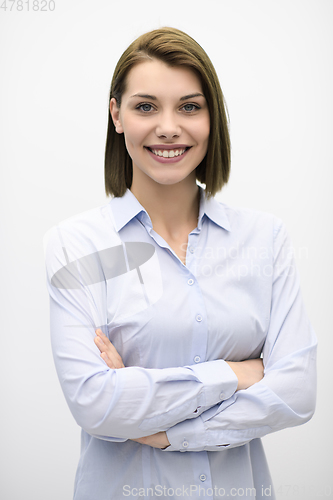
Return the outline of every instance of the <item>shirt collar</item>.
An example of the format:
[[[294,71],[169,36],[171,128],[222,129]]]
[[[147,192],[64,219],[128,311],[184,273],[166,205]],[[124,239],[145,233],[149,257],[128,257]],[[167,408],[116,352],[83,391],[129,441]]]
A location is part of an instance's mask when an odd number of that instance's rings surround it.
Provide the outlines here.
[[[206,216],[216,224],[227,231],[231,231],[230,223],[226,211],[225,207],[222,203],[218,201],[213,197],[208,199],[206,196],[205,190],[199,186],[200,192],[200,203],[198,223],[198,228],[201,229],[202,223],[204,216]]]
[[[152,227],[151,219],[146,211],[131,191],[128,188],[122,197],[115,197],[111,199],[109,203],[112,213],[116,229],[118,233],[126,224],[136,217],[143,222]],[[206,216],[219,226],[228,231],[231,231],[229,220],[224,206],[213,197],[207,199],[204,189],[199,186],[200,194],[200,204],[198,222],[198,228],[201,229],[204,216]]]
[[[146,218],[148,223],[152,226],[150,218],[146,211],[131,191],[128,188],[125,193],[122,197],[113,197],[109,203],[111,208],[116,230],[119,232],[127,223],[140,214],[140,220],[142,217]]]

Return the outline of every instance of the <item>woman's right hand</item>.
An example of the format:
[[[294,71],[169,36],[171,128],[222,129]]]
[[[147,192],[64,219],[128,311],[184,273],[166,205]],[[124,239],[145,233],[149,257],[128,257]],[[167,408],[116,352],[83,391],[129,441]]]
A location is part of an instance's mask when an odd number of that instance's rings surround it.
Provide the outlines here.
[[[114,369],[123,368],[124,366],[123,362],[121,357],[113,345],[105,334],[99,329],[95,330],[96,336],[94,341],[101,353],[102,358],[109,368]]]
[[[245,389],[260,381],[264,376],[264,369],[263,362],[261,358],[251,359],[239,362],[234,362],[226,361],[236,375],[238,379],[238,384],[237,391]]]

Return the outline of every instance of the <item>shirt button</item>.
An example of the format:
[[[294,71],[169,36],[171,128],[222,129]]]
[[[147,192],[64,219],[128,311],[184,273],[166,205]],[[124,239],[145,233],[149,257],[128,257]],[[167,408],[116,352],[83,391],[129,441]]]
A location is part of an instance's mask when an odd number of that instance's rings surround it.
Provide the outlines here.
[[[206,475],[205,474],[201,474],[200,477],[199,477],[202,482],[204,482],[206,479]]]
[[[219,396],[220,400],[223,400],[224,398],[224,396],[222,392],[221,392]]]
[[[193,285],[194,284],[194,280],[193,279],[189,279],[187,283],[189,284],[187,285]]]
[[[183,447],[186,448],[187,448],[189,443],[185,440],[184,440],[182,444]]]
[[[199,313],[196,317],[196,321],[201,322],[202,321],[202,317]]]
[[[200,356],[199,357],[198,355],[194,357],[194,361],[195,363],[199,363],[201,359]]]
[[[189,246],[188,249],[191,254],[195,253],[194,252],[194,248],[191,246]]]

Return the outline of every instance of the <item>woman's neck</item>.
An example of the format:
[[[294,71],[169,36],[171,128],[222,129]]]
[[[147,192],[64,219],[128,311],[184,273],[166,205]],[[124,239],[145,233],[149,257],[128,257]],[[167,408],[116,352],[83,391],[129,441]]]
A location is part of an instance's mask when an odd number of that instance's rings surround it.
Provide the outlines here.
[[[154,183],[141,189],[138,183],[133,183],[131,189],[132,192],[150,216],[154,230],[159,233],[164,232],[172,237],[177,238],[181,232],[189,232],[197,226],[199,212],[200,196],[200,191],[198,185],[194,182],[182,182],[172,185],[165,185]]]

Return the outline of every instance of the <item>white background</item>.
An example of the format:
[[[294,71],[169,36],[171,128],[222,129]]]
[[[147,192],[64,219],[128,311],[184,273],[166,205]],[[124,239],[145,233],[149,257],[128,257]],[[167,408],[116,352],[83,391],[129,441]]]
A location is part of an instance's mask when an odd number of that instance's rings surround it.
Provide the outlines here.
[[[49,308],[46,288],[42,238],[47,229],[67,217],[108,202],[104,192],[104,152],[108,110],[108,91],[114,67],[121,54],[131,41],[144,32],[162,26],[172,26],[186,31],[204,47],[216,68],[229,109],[233,152],[231,182],[217,197],[231,205],[246,206],[274,213],[285,221],[293,240],[306,308],[319,339],[318,367],[319,371],[317,413],[308,424],[264,437],[264,443],[279,500],[333,498],[332,469],[332,400],[331,377],[332,273],[331,269],[332,225],[332,116],[333,0],[237,0],[173,1],[55,0],[55,10],[51,12],[32,11],[24,1],[21,13],[17,1],[7,3],[7,11],[0,9],[0,49],[1,273],[1,459],[1,500],[66,500],[72,498],[74,476],[79,456],[79,430],[66,405],[54,369],[49,337]]]

